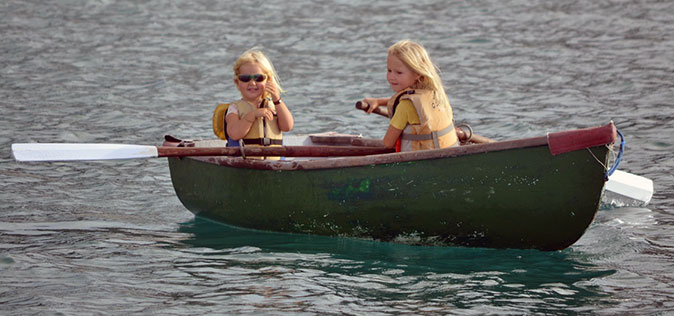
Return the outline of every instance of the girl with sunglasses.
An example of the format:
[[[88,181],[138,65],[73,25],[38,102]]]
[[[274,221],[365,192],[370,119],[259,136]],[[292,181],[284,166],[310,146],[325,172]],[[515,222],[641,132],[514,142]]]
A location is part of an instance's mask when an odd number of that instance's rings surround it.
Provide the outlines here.
[[[234,75],[234,82],[241,95],[241,99],[230,104],[220,104],[216,109],[213,120],[213,125],[216,135],[228,141],[227,146],[239,146],[241,141],[246,146],[282,146],[282,132],[288,132],[293,128],[294,122],[293,116],[279,95],[285,91],[280,87],[278,77],[271,62],[260,50],[250,50],[245,52],[238,58],[233,67]],[[278,159],[278,157],[267,157],[267,159]],[[223,113],[225,113],[223,122]]]
[[[362,102],[365,106],[369,106],[367,112],[372,113],[378,106],[386,105],[390,123],[383,140],[384,145],[389,148],[394,148],[398,151],[408,151],[458,146],[459,142],[453,123],[453,112],[438,73],[437,67],[433,64],[425,48],[418,43],[407,40],[403,40],[394,44],[388,49],[387,68],[387,79],[395,94],[390,98],[364,98]]]

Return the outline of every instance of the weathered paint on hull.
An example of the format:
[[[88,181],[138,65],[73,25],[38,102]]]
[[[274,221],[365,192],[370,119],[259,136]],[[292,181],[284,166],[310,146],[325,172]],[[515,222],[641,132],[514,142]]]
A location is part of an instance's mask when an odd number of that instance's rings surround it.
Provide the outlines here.
[[[608,162],[608,148],[604,145],[551,156],[548,145],[434,159],[328,169],[298,170],[263,170],[219,165],[192,158],[169,158],[172,182],[179,198],[188,209],[199,216],[241,227],[273,231],[354,237],[422,244],[502,248],[528,248],[551,250],[566,248],[579,239],[592,221],[598,209],[604,184],[604,168],[595,157],[604,163]]]

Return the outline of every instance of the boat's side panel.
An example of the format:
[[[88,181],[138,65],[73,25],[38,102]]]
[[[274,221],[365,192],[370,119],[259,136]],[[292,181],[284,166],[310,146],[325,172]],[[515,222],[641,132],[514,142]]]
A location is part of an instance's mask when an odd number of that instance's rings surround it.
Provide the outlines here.
[[[535,147],[455,157],[335,169],[311,170],[259,170],[220,166],[192,159],[169,158],[171,176],[178,196],[185,206],[196,214],[237,226],[266,230],[360,237],[390,240],[401,238],[422,243],[454,244],[471,246],[555,249],[562,249],[576,241],[590,224],[598,208],[603,187],[604,168],[587,149],[552,156],[547,146]],[[590,149],[598,159],[605,163],[608,150],[604,145]]]

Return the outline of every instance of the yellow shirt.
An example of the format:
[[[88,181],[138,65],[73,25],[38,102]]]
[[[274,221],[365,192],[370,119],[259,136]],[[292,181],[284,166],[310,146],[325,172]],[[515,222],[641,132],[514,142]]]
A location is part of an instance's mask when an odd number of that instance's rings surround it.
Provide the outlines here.
[[[420,124],[419,116],[413,104],[410,100],[404,99],[406,100],[401,100],[396,108],[395,113],[393,117],[390,122],[390,125],[400,130],[404,130],[407,125]]]

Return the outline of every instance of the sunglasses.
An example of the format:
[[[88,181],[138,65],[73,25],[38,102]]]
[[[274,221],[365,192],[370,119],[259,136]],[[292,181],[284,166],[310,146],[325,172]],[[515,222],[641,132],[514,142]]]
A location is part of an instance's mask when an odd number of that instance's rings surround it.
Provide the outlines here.
[[[249,80],[253,80],[256,82],[262,82],[266,80],[267,79],[267,75],[263,74],[240,74],[242,75],[238,75],[238,80],[245,83],[251,81]]]

